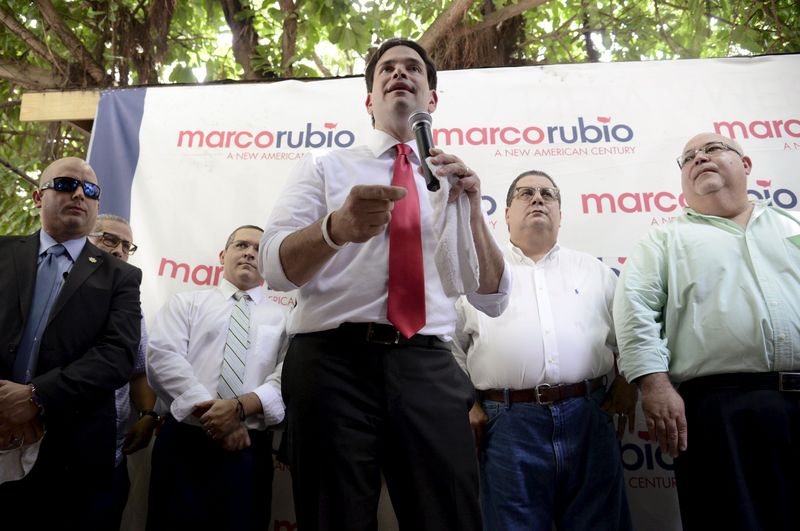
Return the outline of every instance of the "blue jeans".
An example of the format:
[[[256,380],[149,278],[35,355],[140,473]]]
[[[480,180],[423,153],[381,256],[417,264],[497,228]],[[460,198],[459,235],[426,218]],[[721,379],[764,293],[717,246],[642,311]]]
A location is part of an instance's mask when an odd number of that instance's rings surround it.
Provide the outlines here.
[[[483,407],[489,417],[484,436],[484,445],[481,455],[481,499],[485,531],[523,530],[530,531],[549,531],[554,523],[559,530],[597,530],[620,531],[632,529],[624,484],[620,448],[616,440],[611,417],[599,408],[606,392],[601,388],[588,398],[583,397],[567,399],[547,406],[531,403],[506,404],[500,401],[483,401]]]

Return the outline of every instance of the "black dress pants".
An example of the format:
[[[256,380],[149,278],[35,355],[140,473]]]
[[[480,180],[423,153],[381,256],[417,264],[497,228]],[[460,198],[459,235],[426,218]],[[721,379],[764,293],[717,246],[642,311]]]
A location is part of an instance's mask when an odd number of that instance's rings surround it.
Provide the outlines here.
[[[119,508],[117,492],[114,483],[116,479],[112,460],[107,468],[91,466],[70,462],[69,457],[60,453],[53,446],[54,438],[45,436],[36,462],[26,477],[0,485],[0,530],[53,530],[76,531],[80,530],[115,531],[119,529],[121,512]]]
[[[731,374],[702,377],[681,384],[679,391],[684,400],[688,427],[688,448],[675,461],[676,482],[684,531],[723,529],[727,531],[786,531],[799,529],[795,506],[800,499],[800,393],[778,392],[775,373],[761,374]]]
[[[147,526],[148,531],[181,531],[193,529],[213,529],[217,531],[271,530],[271,499],[273,475],[271,432],[250,430],[251,447],[236,451],[225,451],[219,443],[210,439],[199,427],[178,422],[170,415],[156,438],[152,455]]]
[[[377,511],[383,471],[400,530],[465,531],[481,529],[476,454],[467,414],[475,398],[472,385],[456,363],[447,345],[433,338],[415,335],[416,344],[386,345],[368,342],[358,334],[343,333],[340,329],[294,336],[283,365],[282,386],[287,412],[293,492],[298,531],[364,531],[377,529]]]

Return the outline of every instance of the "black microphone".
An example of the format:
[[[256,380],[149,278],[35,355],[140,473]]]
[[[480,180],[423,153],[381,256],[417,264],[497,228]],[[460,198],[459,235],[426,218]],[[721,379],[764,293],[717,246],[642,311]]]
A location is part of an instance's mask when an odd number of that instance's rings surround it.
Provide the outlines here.
[[[408,120],[409,126],[415,134],[423,171],[427,182],[427,189],[432,192],[436,191],[440,189],[440,184],[438,179],[432,172],[425,160],[430,154],[430,150],[434,147],[432,135],[432,119],[430,114],[425,111],[417,111],[410,116]]]

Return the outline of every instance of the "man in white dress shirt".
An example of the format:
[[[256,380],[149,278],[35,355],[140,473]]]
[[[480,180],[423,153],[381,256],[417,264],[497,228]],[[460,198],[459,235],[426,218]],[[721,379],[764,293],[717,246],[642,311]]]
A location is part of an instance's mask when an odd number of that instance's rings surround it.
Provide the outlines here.
[[[636,391],[620,376],[615,379],[606,406],[606,376],[614,367],[615,336],[611,314],[616,275],[591,255],[562,247],[557,242],[561,218],[559,189],[547,174],[536,170],[523,173],[512,182],[507,195],[506,219],[511,241],[505,255],[515,277],[508,309],[498,318],[488,318],[461,300],[453,354],[474,383],[479,398],[469,415],[480,451],[481,493],[485,529],[495,531],[531,529],[593,530],[621,531],[631,528],[620,453],[611,416],[602,409],[620,412],[619,437],[628,418],[635,411]]]
[[[365,75],[368,93],[365,105],[375,128],[366,145],[350,149],[313,152],[298,166],[272,213],[262,241],[261,270],[272,289],[298,291],[298,304],[288,328],[292,338],[283,372],[295,509],[299,530],[340,529],[354,531],[375,529],[382,471],[401,530],[480,530],[477,471],[468,417],[473,398],[471,386],[455,362],[446,343],[454,333],[456,297],[446,296],[433,258],[436,243],[431,203],[423,176],[419,172],[420,156],[407,118],[416,110],[436,110],[436,70],[424,49],[411,40],[395,39],[385,42],[368,62]],[[468,299],[485,312],[498,316],[506,304],[510,281],[504,261],[483,217],[479,179],[460,159],[437,150],[432,162],[440,166],[439,175],[457,175],[452,198],[463,192],[469,197],[472,232],[480,267],[479,288]]]
[[[224,268],[222,282],[216,288],[173,295],[156,317],[148,343],[147,368],[148,378],[159,399],[160,405],[169,412],[154,445],[149,501],[148,530],[181,529],[268,529],[270,525],[271,488],[273,475],[271,435],[265,428],[283,421],[284,409],[280,387],[280,373],[286,346],[285,324],[288,311],[267,298],[261,283],[256,261],[262,229],[250,225],[237,228],[230,236],[219,258]]]

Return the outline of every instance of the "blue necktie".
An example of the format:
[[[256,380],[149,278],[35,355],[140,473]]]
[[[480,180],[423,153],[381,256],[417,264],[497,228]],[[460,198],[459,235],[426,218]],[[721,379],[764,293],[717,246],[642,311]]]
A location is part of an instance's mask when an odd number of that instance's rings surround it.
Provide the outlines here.
[[[52,306],[60,289],[62,282],[58,257],[66,252],[65,246],[58,244],[46,250],[45,255],[38,267],[32,303],[21,342],[18,349],[13,369],[13,378],[16,383],[27,383],[31,381],[36,363],[42,335]]]

